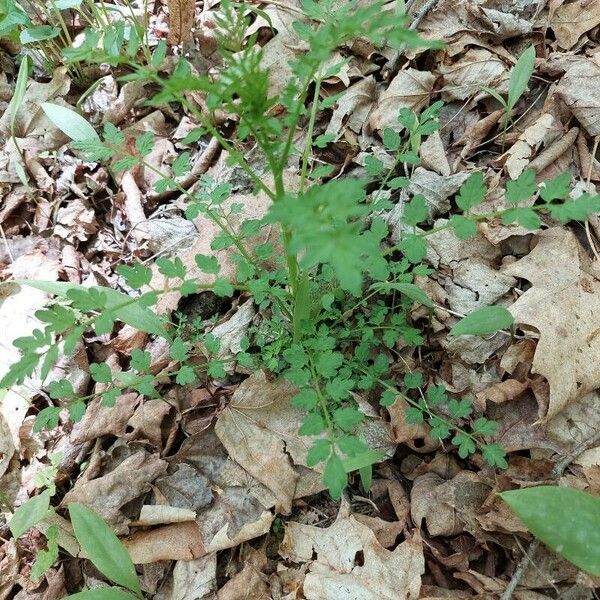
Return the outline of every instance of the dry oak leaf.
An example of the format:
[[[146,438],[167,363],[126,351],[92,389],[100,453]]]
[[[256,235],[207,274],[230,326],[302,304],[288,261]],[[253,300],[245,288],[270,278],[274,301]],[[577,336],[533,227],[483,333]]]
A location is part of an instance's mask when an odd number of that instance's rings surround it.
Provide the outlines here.
[[[300,475],[290,460],[290,455],[296,463],[302,463],[313,439],[299,436],[297,432],[302,420],[302,414],[290,405],[290,400],[297,392],[296,388],[283,380],[269,382],[264,372],[258,372],[244,381],[235,392],[228,407],[220,416],[215,426],[215,432],[229,453],[230,457],[273,493],[281,511],[286,512],[291,511],[291,503],[298,494],[297,488]]]
[[[509,309],[517,323],[535,327],[540,333],[531,371],[545,377],[550,387],[549,404],[546,417],[551,418],[563,410],[567,405],[600,386],[600,372],[597,367],[600,357],[600,282],[590,274],[590,260],[572,232],[558,226],[540,234],[538,245],[525,257],[503,270],[507,274],[530,281],[532,285]]]
[[[379,98],[374,109],[369,118],[369,128],[380,131],[387,127],[398,130],[402,128],[398,121],[398,114],[401,108],[409,108],[418,113],[421,109],[429,104],[433,87],[437,77],[430,72],[410,68],[399,72]]]
[[[600,66],[592,60],[580,58],[570,66],[556,88],[556,92],[580,123],[592,137],[600,134]]]
[[[569,4],[562,4],[555,12],[550,22],[550,26],[553,30],[559,47],[567,50],[573,47],[583,34],[600,24],[600,3],[596,0],[578,0]]]
[[[280,554],[295,562],[311,562],[304,583],[304,593],[307,600],[404,600],[418,598],[421,585],[421,576],[424,572],[424,560],[422,542],[418,533],[402,543],[392,552],[382,547],[371,530],[357,521],[353,516],[347,516],[343,507],[335,523],[330,527],[324,529],[292,522],[287,523],[284,539],[280,547]],[[360,552],[363,558],[360,564],[356,559]]]

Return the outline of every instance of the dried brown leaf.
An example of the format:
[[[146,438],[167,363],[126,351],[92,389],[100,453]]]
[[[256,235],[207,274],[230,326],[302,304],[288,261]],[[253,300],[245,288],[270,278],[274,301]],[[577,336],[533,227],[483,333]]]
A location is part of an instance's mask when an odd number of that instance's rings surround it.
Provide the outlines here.
[[[573,234],[568,229],[554,228],[540,234],[538,244],[530,254],[503,270],[507,274],[528,280],[533,285],[509,308],[516,322],[535,327],[540,334],[531,372],[543,375],[550,385],[550,395],[547,419],[555,416],[570,403],[600,386],[600,373],[596,367],[600,354],[600,282],[589,274],[590,261]]]
[[[171,44],[176,45],[192,41],[192,31],[194,23],[195,5],[194,0],[167,0],[167,4],[169,15],[169,32],[168,39]]]
[[[404,600],[418,597],[421,584],[421,576],[425,569],[422,543],[418,533],[402,543],[392,552],[382,547],[371,530],[357,521],[354,517],[345,515],[343,508],[335,523],[330,527],[325,529],[289,522],[286,527],[285,537],[280,548],[281,555],[295,562],[306,562],[310,563],[304,583],[304,592],[307,600],[369,600],[376,598],[383,600]],[[356,561],[360,552],[363,561]]]

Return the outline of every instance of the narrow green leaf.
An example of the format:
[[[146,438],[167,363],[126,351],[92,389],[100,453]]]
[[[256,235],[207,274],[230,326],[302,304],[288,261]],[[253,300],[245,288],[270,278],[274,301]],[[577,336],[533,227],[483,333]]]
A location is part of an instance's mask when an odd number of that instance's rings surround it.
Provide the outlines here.
[[[45,517],[49,509],[50,497],[50,492],[47,490],[36,496],[30,499],[16,509],[9,523],[9,527],[14,537],[17,538],[39,522]]]
[[[485,306],[474,311],[462,319],[452,327],[449,334],[454,336],[463,335],[487,335],[509,327],[513,324],[513,318],[510,312],[506,308],[499,306]]]
[[[500,495],[534,535],[538,537],[542,542],[580,568],[596,576],[600,576],[600,498],[576,489],[554,486],[541,486],[505,492]]]
[[[83,552],[96,567],[102,573],[111,581],[129,589],[141,597],[141,589],[135,569],[128,552],[109,526],[95,513],[83,505],[73,503],[69,505],[69,512],[75,535],[81,546]]]
[[[17,113],[23,101],[25,95],[28,79],[32,64],[32,60],[30,56],[27,55],[23,57],[20,65],[13,96],[7,109],[10,117],[10,123],[11,135],[14,135]]]
[[[507,104],[509,113],[511,111],[527,88],[528,83],[534,71],[536,53],[534,46],[530,46],[520,56],[511,71],[509,81],[509,88]]]
[[[135,600],[135,597],[122,589],[117,587],[103,587],[83,591],[78,593],[67,596],[64,600]]]
[[[91,124],[83,117],[73,110],[64,106],[43,102],[41,105],[42,110],[54,125],[74,141],[92,140],[96,142],[100,142],[100,138]]]

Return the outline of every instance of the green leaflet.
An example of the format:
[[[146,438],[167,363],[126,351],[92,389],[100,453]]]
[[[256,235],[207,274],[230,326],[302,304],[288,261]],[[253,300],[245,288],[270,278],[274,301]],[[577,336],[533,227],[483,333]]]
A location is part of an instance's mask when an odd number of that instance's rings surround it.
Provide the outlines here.
[[[104,587],[102,588],[97,588],[83,591],[66,597],[65,600],[134,600],[134,596],[120,588],[116,587]]]
[[[96,287],[96,289],[106,294],[107,301],[106,310],[111,312],[115,318],[143,332],[162,336],[166,334],[163,324],[159,317],[149,309],[143,307],[134,299],[122,293],[110,288]],[[75,289],[86,290],[90,289],[75,283],[26,280],[19,280],[19,284],[29,286],[61,297],[66,298],[69,291]]]

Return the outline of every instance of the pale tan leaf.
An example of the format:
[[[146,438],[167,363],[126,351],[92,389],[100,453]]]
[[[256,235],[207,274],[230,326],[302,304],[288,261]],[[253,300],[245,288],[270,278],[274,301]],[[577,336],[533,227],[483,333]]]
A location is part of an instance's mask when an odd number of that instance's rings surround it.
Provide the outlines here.
[[[471,49],[452,65],[440,65],[440,71],[443,75],[443,100],[459,100],[463,101],[482,92],[483,86],[492,88],[500,93],[507,93],[508,71],[506,65],[498,56],[484,49]]]
[[[576,62],[569,67],[556,89],[557,94],[569,108],[577,119],[590,135],[595,136],[600,135],[600,66],[592,60],[578,58]]]
[[[515,179],[524,171],[531,160],[535,155],[538,149],[543,143],[547,143],[557,135],[552,135],[554,123],[554,117],[548,113],[544,113],[537,118],[535,122],[525,129],[513,146],[507,152],[507,157],[505,166],[511,179]]]
[[[140,450],[127,458],[111,471],[103,476],[86,481],[82,479],[63,497],[62,505],[66,506],[73,502],[81,503],[94,511],[115,528],[119,532],[126,532],[129,521],[119,508],[150,490],[152,482],[166,470],[168,464],[156,456]]]

